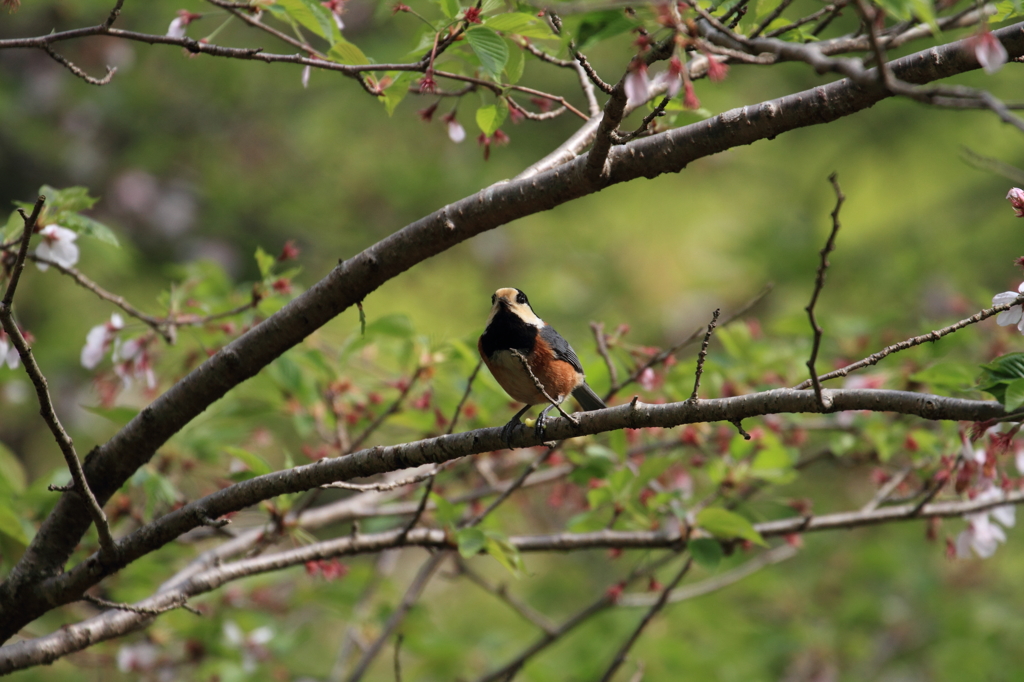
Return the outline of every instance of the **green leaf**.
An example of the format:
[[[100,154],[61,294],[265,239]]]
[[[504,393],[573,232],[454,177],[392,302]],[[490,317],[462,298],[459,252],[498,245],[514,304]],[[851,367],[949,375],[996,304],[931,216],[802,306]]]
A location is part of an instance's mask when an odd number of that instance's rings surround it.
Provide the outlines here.
[[[466,39],[479,59],[484,70],[496,80],[504,69],[509,57],[509,52],[505,42],[498,34],[487,28],[477,27],[465,32]]]
[[[595,43],[629,31],[641,24],[637,21],[629,18],[621,11],[609,10],[608,11],[589,13],[581,22],[577,31],[576,42],[579,50],[584,50]]]
[[[270,274],[276,259],[272,256],[266,253],[261,247],[257,247],[255,254],[255,258],[262,278],[267,278]]]
[[[435,510],[434,514],[435,518],[440,525],[450,527],[455,525],[459,521],[466,504],[453,504],[441,496],[436,493],[431,493],[430,500],[435,504]]]
[[[489,554],[503,566],[517,577],[521,576],[524,569],[524,565],[518,549],[509,542],[506,536],[496,531],[489,531],[485,532],[486,540],[486,548]]]
[[[590,509],[597,509],[606,504],[610,504],[613,500],[612,492],[608,486],[601,486],[588,490],[586,497]]]
[[[1024,379],[1018,379],[1005,385],[1006,389],[1003,401],[1004,406],[1007,411],[1015,411],[1024,404]]]
[[[364,65],[372,63],[361,50],[358,46],[346,40],[340,36],[328,53],[328,57],[335,61],[339,62],[346,65]]]
[[[242,448],[234,446],[227,445],[222,448],[227,454],[245,464],[251,474],[255,476],[263,475],[272,472],[273,468],[261,457]]]
[[[76,186],[59,190],[48,185],[44,185],[39,189],[39,194],[47,197],[46,208],[51,211],[63,211],[76,212],[91,209],[99,198],[89,197],[88,188]],[[26,212],[30,212],[34,205],[28,203]]]
[[[90,218],[76,213],[64,212],[55,217],[55,222],[82,235],[93,238],[116,247],[120,246],[118,239],[110,229],[101,223]]]
[[[389,76],[393,78],[392,82],[378,98],[384,105],[389,116],[391,116],[398,105],[405,98],[409,91],[409,82],[414,79],[414,74],[410,72],[389,72]]]
[[[509,83],[514,84],[518,82],[521,78],[524,70],[525,62],[524,51],[512,42],[506,39],[506,44],[509,49],[509,57],[505,67],[506,78]]]
[[[28,538],[17,514],[9,507],[0,503],[0,533],[25,547],[30,542]]]
[[[688,543],[688,548],[692,557],[697,564],[707,569],[712,570],[716,568],[722,560],[724,553],[720,543],[716,540],[708,538],[700,538],[692,540]]]
[[[557,39],[546,22],[532,14],[514,12],[501,14],[487,18],[482,24],[488,28],[505,33],[540,39]]]
[[[973,366],[962,363],[950,362],[941,362],[913,374],[909,378],[913,381],[922,383],[937,387],[952,389],[965,388],[973,383],[976,376],[976,372]]]
[[[138,409],[126,407],[102,408],[82,405],[81,407],[87,411],[109,420],[115,424],[121,427],[126,425],[139,413]]]
[[[981,366],[982,372],[978,389],[990,393],[999,401],[1003,403],[1007,384],[1024,377],[1024,353],[1016,352],[998,357],[991,362]]]
[[[277,0],[276,4],[284,8],[289,17],[333,45],[341,36],[330,12],[314,0]]]
[[[500,104],[496,104],[480,107],[476,112],[476,122],[478,126],[485,135],[490,136],[499,128],[504,121],[507,113],[507,105],[503,100],[499,100]]]
[[[793,460],[788,450],[780,443],[759,452],[754,459],[751,468],[751,472],[753,476],[778,484],[782,484],[790,482],[796,478],[796,473],[792,470]]]
[[[463,558],[470,558],[482,551],[487,543],[487,538],[482,530],[475,527],[460,529],[456,534],[456,539],[458,546],[458,551]]]
[[[723,539],[729,539],[740,538],[764,546],[768,545],[747,519],[735,513],[722,508],[711,507],[703,510],[696,517],[696,525],[717,537]]]
[[[589,511],[578,514],[569,519],[566,525],[567,530],[574,533],[583,533],[597,531],[606,528],[612,516],[612,510],[606,507],[602,509]]]
[[[6,487],[10,493],[22,493],[25,489],[27,482],[27,478],[23,466],[16,456],[0,441],[0,479],[4,482]]]
[[[458,0],[437,0],[443,14],[449,19],[454,18],[461,10]]]

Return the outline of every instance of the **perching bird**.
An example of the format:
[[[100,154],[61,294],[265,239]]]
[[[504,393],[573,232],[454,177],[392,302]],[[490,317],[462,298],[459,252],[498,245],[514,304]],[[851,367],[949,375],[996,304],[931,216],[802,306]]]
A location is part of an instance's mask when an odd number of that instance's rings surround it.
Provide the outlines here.
[[[567,341],[534,313],[525,294],[516,288],[500,288],[492,297],[492,307],[485,330],[478,342],[478,348],[483,360],[496,380],[513,399],[527,404],[504,427],[502,437],[508,442],[516,426],[521,425],[520,418],[532,405],[548,403],[537,418],[536,427],[538,435],[542,434],[545,415],[553,406],[537,387],[534,377],[541,383],[549,397],[559,404],[571,393],[585,411],[602,409],[607,406],[585,381],[584,371],[576,354]],[[526,358],[530,371],[526,371],[520,358],[513,354],[514,349]]]

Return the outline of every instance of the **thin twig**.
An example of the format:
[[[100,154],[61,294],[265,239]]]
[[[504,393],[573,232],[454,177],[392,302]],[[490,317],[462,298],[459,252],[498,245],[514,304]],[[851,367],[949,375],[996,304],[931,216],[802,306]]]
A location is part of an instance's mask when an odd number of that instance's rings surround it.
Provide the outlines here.
[[[473,384],[480,370],[483,363],[481,358],[477,363],[467,380],[467,384],[464,393],[463,393],[450,421],[445,434],[453,434],[456,423],[471,392]]]
[[[146,608],[120,602],[115,602],[85,594],[80,599],[101,608],[117,610],[151,616],[157,616],[169,611],[181,608],[195,615],[202,616],[201,612],[194,608],[188,605],[184,596],[172,603],[158,608]]]
[[[552,406],[554,406],[560,414],[574,424],[578,423],[576,419],[564,411],[560,403],[550,396],[542,383],[529,366],[529,362],[525,355],[513,347],[510,351],[512,355],[518,359],[532,380],[536,388]]]
[[[934,342],[945,336],[999,314],[1015,306],[1024,304],[1024,293],[1015,300],[1015,301],[985,309],[952,325],[890,345],[875,353],[863,359],[841,368],[817,377],[820,382],[836,378],[844,377],[852,372],[867,366],[873,366],[888,355],[905,350],[929,342]],[[808,379],[793,387],[800,390],[810,387],[812,382]]]
[[[832,228],[825,245],[820,252],[820,262],[817,272],[814,290],[810,301],[805,309],[808,315],[813,332],[813,342],[811,354],[806,364],[810,373],[812,383],[819,406],[824,410],[825,406],[822,394],[822,389],[816,371],[815,366],[823,332],[816,320],[814,309],[820,293],[824,285],[826,271],[829,266],[828,255],[834,248],[836,235],[840,227],[839,212],[845,198],[839,186],[836,173],[832,173],[829,177],[836,195],[836,204],[832,214]]]
[[[767,566],[787,560],[797,555],[799,550],[788,544],[781,544],[726,572],[687,586],[672,591],[668,599],[669,603],[677,603],[715,592],[739,581]],[[647,594],[629,594],[622,597],[616,605],[620,607],[647,607],[653,605],[658,597]]]
[[[699,353],[695,373],[695,381],[693,390],[689,400],[695,402],[698,400],[698,391],[710,340],[717,323],[720,312],[720,308],[716,308],[713,314],[713,319],[709,324]]]
[[[400,651],[404,636],[403,634],[399,633],[396,637],[394,648],[393,663],[395,682],[401,682],[402,678],[401,674],[400,655]]]
[[[574,43],[570,42],[570,52],[593,84],[599,89],[606,94],[611,95],[613,91],[613,86],[602,80],[584,54],[576,49]]]
[[[861,512],[870,512],[877,508],[887,500],[889,496],[906,478],[913,470],[913,467],[907,466],[896,473],[880,488],[872,499],[861,508]]]
[[[538,457],[487,507],[477,515],[459,525],[462,527],[471,527],[476,525],[489,515],[492,511],[502,504],[511,494],[523,486],[529,476],[535,472],[560,446],[560,443],[548,448],[543,454]]]
[[[683,348],[697,340],[706,330],[702,325],[681,341],[668,349],[656,354],[643,364],[639,366],[620,384],[613,383],[609,390],[603,398],[606,403],[617,393],[622,389],[638,380],[645,370],[665,362],[669,357],[673,356]],[[774,285],[770,282],[759,293],[738,309],[722,320],[720,325],[724,327],[745,314],[755,306],[773,290]]]
[[[111,535],[108,523],[102,508],[89,486],[72,440],[61,424],[56,414],[49,394],[47,382],[13,316],[13,299],[23,271],[30,241],[46,198],[39,196],[29,217],[19,209],[24,221],[22,240],[7,289],[0,305],[0,323],[17,350],[26,371],[36,390],[41,415],[54,437],[64,457],[73,479],[75,492],[81,496],[97,529],[101,548],[101,559],[114,559],[117,555],[117,546]]]
[[[611,384],[613,386],[617,385],[618,381],[618,373],[614,363],[610,356],[607,344],[607,339],[604,333],[604,323],[600,322],[591,322],[590,325],[595,338],[598,353],[604,361],[608,370]]]
[[[657,614],[668,602],[669,596],[682,580],[689,570],[693,561],[692,557],[688,557],[684,564],[671,581],[664,588],[658,598],[641,620],[629,637],[619,649],[605,673],[601,678],[601,682],[610,682],[621,665],[625,660],[626,656],[639,637],[643,630]]]
[[[388,418],[397,412],[417,381],[422,375],[426,368],[421,366],[418,366],[410,379],[403,388],[397,398],[358,436],[354,440],[349,449],[349,453],[357,450],[364,441],[381,426],[384,422]]]
[[[794,0],[782,0],[777,7],[762,20],[754,30],[750,33],[749,38],[755,38],[761,34],[766,28],[786,10],[793,1]]]
[[[435,472],[423,474],[414,477],[386,483],[372,484],[356,484],[343,481],[338,481],[318,486],[321,488],[336,488],[363,492],[370,491],[376,491],[380,492],[396,489],[424,481],[434,476]]]
[[[459,573],[466,576],[469,580],[502,601],[525,620],[531,623],[547,634],[555,634],[556,626],[549,619],[509,593],[506,584],[494,585],[472,569],[460,558],[456,559]]]
[[[365,674],[385,643],[400,625],[411,608],[421,595],[423,590],[442,562],[449,555],[445,552],[437,552],[430,556],[420,568],[399,604],[388,619],[379,636],[368,647],[352,672],[347,678],[347,682],[358,682]]]
[[[108,84],[117,71],[116,67],[106,66],[107,72],[105,76],[101,78],[90,77],[86,72],[69,60],[55,51],[50,45],[45,45],[42,49],[52,58],[66,68],[73,74],[89,84],[100,86]]]

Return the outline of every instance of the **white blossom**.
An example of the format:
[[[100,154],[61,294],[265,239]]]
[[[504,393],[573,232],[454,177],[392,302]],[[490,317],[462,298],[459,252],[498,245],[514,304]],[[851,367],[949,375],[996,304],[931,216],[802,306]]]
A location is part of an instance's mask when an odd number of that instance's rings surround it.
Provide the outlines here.
[[[1024,333],[1024,309],[1018,304],[1002,312],[997,316],[996,321],[999,326],[1003,326],[1016,325],[1019,332]],[[1018,288],[1017,292],[1008,291],[997,294],[993,297],[992,302],[993,306],[1003,305],[1011,303],[1016,300],[1020,293],[1024,293],[1024,282]]]
[[[166,36],[171,38],[180,39],[186,37],[186,27],[188,22],[182,17],[179,16],[170,23]]]
[[[1002,527],[1009,528],[1015,526],[1015,507],[1011,505],[1002,505],[985,511],[973,514],[966,514],[964,518],[969,522],[967,528],[958,535],[956,542],[956,553],[959,558],[969,558],[972,552],[982,558],[988,558],[994,554],[999,544],[1006,542],[1006,535]],[[975,497],[975,501],[982,502],[996,501],[1005,498],[1003,491],[990,483],[988,487]],[[994,523],[990,516],[994,519],[998,523]]]
[[[303,88],[308,88],[310,78],[311,74],[311,65],[306,65],[303,70],[301,77],[301,81]]]
[[[20,363],[20,356],[16,348],[10,342],[8,335],[0,328],[0,364],[6,364],[11,369],[17,369]]]
[[[458,121],[453,118],[447,122],[448,135],[452,142],[456,143],[460,143],[465,140],[466,134],[465,130],[463,127]]]
[[[245,635],[241,628],[233,621],[226,621],[223,626],[223,633],[228,646],[241,650],[243,661],[242,666],[244,671],[250,674],[256,670],[258,661],[263,660],[269,657],[269,653],[264,646],[273,639],[274,631],[271,627],[267,626],[260,627]]]
[[[648,100],[649,96],[650,82],[648,78],[646,64],[641,61],[635,60],[629,67],[624,86],[627,97],[628,104],[632,106],[639,106]]]
[[[51,224],[43,228],[39,233],[43,241],[36,247],[35,256],[56,263],[64,267],[72,267],[77,263],[79,256],[79,250],[75,242],[78,235],[73,231],[55,224]],[[37,262],[37,267],[43,271],[48,269],[49,263]]]
[[[124,321],[118,313],[113,313],[109,321],[91,328],[87,335],[86,343],[81,352],[80,360],[83,367],[90,370],[95,368],[102,360],[114,341],[117,333],[124,327]]]

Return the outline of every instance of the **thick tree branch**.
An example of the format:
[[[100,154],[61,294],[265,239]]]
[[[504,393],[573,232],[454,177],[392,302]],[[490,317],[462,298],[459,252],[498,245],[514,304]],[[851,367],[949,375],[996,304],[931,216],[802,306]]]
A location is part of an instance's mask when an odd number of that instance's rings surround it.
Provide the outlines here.
[[[292,346],[392,278],[420,262],[482,232],[587,195],[617,183],[681,170],[694,160],[803,127],[830,122],[868,108],[891,95],[882,89],[861,87],[847,79],[799,93],[729,111],[696,124],[639,139],[609,150],[606,176],[591,180],[583,170],[588,163],[585,156],[543,173],[490,187],[475,195],[449,205],[399,231],[336,267],[330,274],[284,308],[218,352],[148,406],[85,463],[86,476],[99,501],[104,502],[175,433],[233,387],[251,377]],[[90,522],[81,501],[64,494],[0,589],[0,608],[6,617],[0,629],[1,641],[50,608],[40,581],[56,578]],[[958,42],[925,50],[891,62],[892,73],[905,82],[925,83],[979,68],[973,53]],[[1016,24],[993,32],[1008,50],[1011,59],[1024,55],[1024,24]],[[52,38],[41,38],[0,42],[0,47],[40,47]],[[966,410],[998,417],[1002,410],[992,403],[976,403],[983,406]],[[493,429],[493,449],[499,448],[499,429]],[[400,449],[400,462],[406,462],[410,454]],[[154,547],[171,539],[160,534]],[[155,42],[174,42],[169,39],[147,36]],[[211,49],[192,41],[199,52]],[[592,425],[593,412],[581,422]],[[703,405],[692,407],[703,412],[712,409]],[[562,419],[553,429],[564,429]],[[929,407],[929,416],[940,411]]]
[[[101,641],[123,635],[146,626],[154,618],[146,611],[164,609],[185,599],[214,590],[233,580],[303,564],[307,562],[357,554],[375,553],[400,546],[417,546],[442,550],[456,550],[453,539],[443,530],[415,529],[402,541],[400,530],[338,538],[294,549],[211,567],[133,606],[136,611],[107,613],[61,629],[52,634],[0,648],[0,674],[50,662]],[[865,511],[854,511],[816,516],[801,516],[755,524],[754,528],[764,537],[779,537],[799,533],[846,529],[898,521],[955,517],[988,510],[999,506],[1024,504],[1024,491],[1015,491],[997,500],[946,501],[928,504],[917,512],[917,504],[906,504]],[[645,531],[605,531],[510,537],[509,543],[522,552],[563,552],[613,548],[634,549],[684,549],[686,542],[686,532],[677,528],[673,530]],[[564,624],[551,633],[545,633],[538,644],[542,649],[567,631]],[[600,610],[614,604],[614,600],[606,595],[599,600]],[[788,551],[770,555],[772,563],[787,558]],[[631,599],[624,602],[624,606],[647,605],[643,600]],[[693,596],[684,592],[669,601],[676,601]],[[746,576],[751,570],[729,578],[728,583]],[[754,563],[751,568],[759,568],[764,564]],[[578,623],[575,617],[568,622]]]

